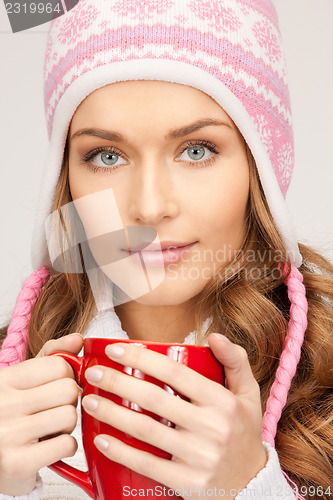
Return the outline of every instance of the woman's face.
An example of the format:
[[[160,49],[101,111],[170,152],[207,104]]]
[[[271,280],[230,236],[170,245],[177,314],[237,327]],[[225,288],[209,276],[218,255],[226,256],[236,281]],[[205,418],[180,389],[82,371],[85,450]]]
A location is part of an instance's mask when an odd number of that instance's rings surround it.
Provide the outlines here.
[[[149,305],[174,305],[184,303],[197,295],[214,275],[218,268],[223,268],[241,246],[246,234],[246,208],[249,192],[249,169],[244,140],[227,113],[207,94],[191,87],[169,82],[140,80],[113,83],[97,90],[84,99],[73,116],[69,131],[69,183],[73,200],[101,191],[99,214],[112,219],[111,205],[106,202],[105,194],[113,193],[122,227],[153,228],[157,233],[160,244],[170,240],[179,245],[194,244],[183,250],[164,250],[156,264],[151,263],[153,252],[142,252],[147,258],[144,265],[150,277],[162,269],[164,278],[158,286],[141,294],[136,301]],[[91,226],[100,224],[101,219],[91,213]],[[119,222],[117,228],[110,223],[109,230],[120,229]],[[135,265],[143,267],[138,258]]]

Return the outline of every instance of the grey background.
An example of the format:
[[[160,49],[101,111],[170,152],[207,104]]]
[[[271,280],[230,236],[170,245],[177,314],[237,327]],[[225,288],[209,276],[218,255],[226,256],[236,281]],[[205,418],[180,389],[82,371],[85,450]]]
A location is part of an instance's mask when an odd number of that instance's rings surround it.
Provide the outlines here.
[[[34,215],[42,171],[46,158],[48,142],[44,113],[42,78],[42,71],[48,23],[20,33],[12,34],[3,2],[0,2],[0,115],[1,159],[0,204],[1,257],[0,262],[0,325],[5,323],[10,316],[23,281],[32,271],[30,263],[30,249]],[[292,181],[287,196],[287,201],[299,241],[314,247],[333,261],[333,162],[332,158],[333,126],[333,34],[332,26],[333,12],[333,0],[274,0],[279,16],[287,63],[293,113],[296,148],[296,164]]]

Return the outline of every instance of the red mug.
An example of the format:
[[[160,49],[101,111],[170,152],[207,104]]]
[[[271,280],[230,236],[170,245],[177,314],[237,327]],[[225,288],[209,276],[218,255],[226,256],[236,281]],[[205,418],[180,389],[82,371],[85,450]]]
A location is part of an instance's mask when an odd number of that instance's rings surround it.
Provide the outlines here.
[[[103,423],[89,415],[82,408],[82,436],[83,446],[88,466],[88,472],[80,471],[62,461],[57,462],[49,466],[53,470],[68,480],[82,488],[88,495],[97,500],[120,500],[128,498],[128,490],[152,490],[158,492],[158,498],[168,498],[180,495],[172,494],[172,490],[157,482],[107,458],[94,446],[94,438],[100,434],[108,434],[138,449],[146,451],[166,459],[171,459],[172,455],[154,446],[139,440],[107,424]],[[83,389],[82,398],[89,394],[96,394],[135,411],[139,411],[171,427],[175,427],[175,424],[153,413],[141,408],[136,404],[111,393],[99,389],[89,384],[84,375],[87,368],[96,365],[104,365],[155,384],[172,394],[189,402],[188,398],[174,390],[163,382],[143,373],[136,369],[125,366],[110,359],[105,353],[106,346],[112,343],[125,342],[141,346],[163,354],[187,366],[208,378],[225,386],[223,366],[215,357],[208,346],[203,346],[131,340],[89,338],[84,340],[84,355],[80,357],[66,352],[57,352],[52,354],[63,357],[73,368],[77,383]]]

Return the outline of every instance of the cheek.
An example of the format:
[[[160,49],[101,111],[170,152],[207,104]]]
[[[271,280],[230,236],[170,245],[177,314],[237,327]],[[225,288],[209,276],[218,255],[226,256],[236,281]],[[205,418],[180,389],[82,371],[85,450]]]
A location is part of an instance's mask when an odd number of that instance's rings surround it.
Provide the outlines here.
[[[69,185],[72,198],[74,202],[75,209],[83,225],[87,239],[91,239],[117,231],[118,232],[122,230],[123,226],[118,205],[113,188],[105,180],[101,183],[98,175],[86,175],[82,172],[82,168],[75,165],[69,165]],[[98,255],[105,250],[103,248],[104,241],[97,238],[96,241],[90,241],[90,247],[94,255]],[[104,261],[101,257],[98,261]]]
[[[105,176],[91,173],[86,166],[82,165],[78,165],[74,163],[69,165],[69,172],[68,174],[70,191],[73,199],[74,200],[99,191],[110,188],[112,184],[109,178]]]
[[[246,209],[249,192],[249,176],[247,168],[234,174],[218,179],[212,184],[208,195],[202,200],[201,209],[197,211],[197,225],[205,230],[207,241],[209,240],[212,246],[218,247],[224,244],[229,244],[240,245],[245,235],[246,225]]]

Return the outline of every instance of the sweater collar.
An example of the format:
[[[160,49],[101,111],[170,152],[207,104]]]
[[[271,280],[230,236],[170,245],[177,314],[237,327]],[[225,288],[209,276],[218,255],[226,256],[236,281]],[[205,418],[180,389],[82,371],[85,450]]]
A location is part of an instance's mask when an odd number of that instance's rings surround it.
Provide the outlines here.
[[[108,309],[97,312],[88,325],[84,335],[85,338],[109,338],[123,340],[129,340],[129,336],[122,328],[120,320],[114,309]],[[184,340],[183,344],[196,344],[196,329],[188,334]],[[202,324],[201,334],[204,334],[208,329],[213,319],[211,315],[210,317],[206,318]],[[204,345],[208,346],[207,340]]]

